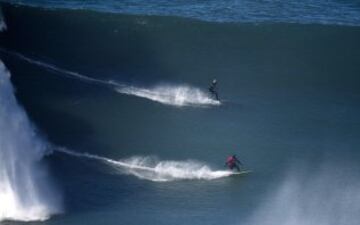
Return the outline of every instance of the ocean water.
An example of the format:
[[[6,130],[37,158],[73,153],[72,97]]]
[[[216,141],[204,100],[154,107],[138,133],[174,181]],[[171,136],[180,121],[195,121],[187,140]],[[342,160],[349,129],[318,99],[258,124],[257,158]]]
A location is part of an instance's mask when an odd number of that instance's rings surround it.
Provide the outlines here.
[[[272,225],[356,225],[360,219],[360,153],[358,149],[360,142],[360,36],[358,3],[350,1],[306,1],[310,4],[278,1],[223,1],[217,5],[212,1],[167,2],[150,0],[147,5],[139,1],[86,1],[10,1],[2,3],[0,43],[0,126],[0,223],[8,225],[23,224],[106,224],[207,225],[211,224]],[[250,174],[234,175],[223,166],[228,154],[237,154]],[[213,78],[218,80],[220,101],[215,101],[206,89]],[[285,7],[283,14],[272,17],[279,9],[265,6]],[[248,6],[240,18],[237,9],[244,4]],[[263,11],[262,17],[250,12]]]
[[[120,13],[142,15],[153,15],[178,16],[190,18],[194,18],[207,21],[224,22],[248,22],[252,23],[275,22],[317,24],[333,24],[357,26],[360,24],[360,5],[358,1],[354,0],[305,0],[301,1],[291,0],[276,0],[272,1],[266,0],[224,0],[220,1],[214,0],[203,1],[197,0],[175,0],[171,1],[165,0],[123,0],[121,1],[111,0],[34,0],[30,1],[24,0],[1,0],[7,2],[53,9],[61,8],[70,9],[82,9],[98,11],[110,13]]]

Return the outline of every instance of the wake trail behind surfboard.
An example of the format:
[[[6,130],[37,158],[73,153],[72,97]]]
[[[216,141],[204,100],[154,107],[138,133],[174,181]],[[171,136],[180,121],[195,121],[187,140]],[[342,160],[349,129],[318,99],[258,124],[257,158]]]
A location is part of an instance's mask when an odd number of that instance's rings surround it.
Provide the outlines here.
[[[98,79],[76,72],[65,69],[55,65],[31,58],[20,53],[2,48],[0,48],[0,52],[4,53],[31,64],[35,65],[52,72],[57,75],[64,76],[84,82],[90,83],[102,86],[123,95],[129,95],[138,97],[161,103],[166,105],[179,106],[179,107],[186,106],[216,106],[221,105],[220,101],[214,100],[205,92],[198,88],[185,85],[176,85],[172,84],[162,85],[158,85],[151,87],[138,87],[117,82],[113,80],[108,80]]]
[[[163,182],[179,180],[212,180],[230,176],[235,174],[234,172],[226,170],[212,170],[210,167],[203,163],[192,160],[182,161],[167,161],[169,160],[162,161],[149,157],[134,156],[127,159],[115,160],[100,156],[87,153],[80,153],[63,148],[57,147],[54,150],[71,156],[96,160],[105,163],[113,168],[121,174],[133,175],[138,178],[158,182]]]

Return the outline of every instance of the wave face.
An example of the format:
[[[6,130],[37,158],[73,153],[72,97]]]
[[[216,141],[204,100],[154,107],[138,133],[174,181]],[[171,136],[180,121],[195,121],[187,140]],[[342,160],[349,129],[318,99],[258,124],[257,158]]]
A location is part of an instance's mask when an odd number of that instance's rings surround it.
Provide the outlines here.
[[[215,78],[219,79],[219,85],[226,88],[220,90],[220,97],[233,94],[241,90],[278,85],[282,88],[299,87],[305,83],[312,85],[319,83],[326,85],[354,85],[358,79],[358,71],[357,60],[359,56],[359,46],[355,44],[360,36],[359,27],[287,24],[226,24],[210,23],[173,17],[140,16],[104,13],[82,10],[77,11],[60,9],[52,10],[12,5],[3,3],[3,14],[9,29],[0,35],[1,47],[22,54],[35,64],[44,68],[74,77],[84,74],[91,79],[87,81],[101,80],[107,82],[112,80],[122,84],[132,84],[125,87],[120,87],[123,91],[155,99],[158,94],[152,87],[163,82],[178,84],[186,83],[194,86],[207,88],[208,82]],[[177,90],[186,90],[177,84]],[[24,42],[22,37],[28,37],[28,41]],[[174,95],[165,97],[175,99]],[[68,36],[69,29],[73,35]],[[48,18],[45,22],[41,18]],[[65,72],[62,68],[69,68]],[[342,68],[346,68],[346,74]]]
[[[250,220],[245,224],[280,225],[334,225],[338,224],[347,225],[355,225],[359,223],[360,217],[360,183],[352,170],[346,169],[338,165],[334,166],[328,164],[315,171],[304,169],[302,166],[303,171],[292,170],[279,186],[274,193],[270,193],[270,197],[266,198],[266,203],[260,206],[255,212]]]
[[[348,179],[331,173],[341,168],[334,164],[329,173],[318,171],[322,155],[329,154],[337,164],[339,159],[359,165],[360,115],[359,101],[360,67],[360,31],[359,27],[290,24],[228,24],[210,23],[173,17],[139,16],[104,13],[82,10],[46,9],[7,5],[2,8],[9,30],[0,34],[1,48],[20,53],[28,58],[0,53],[12,73],[21,100],[36,123],[57,146],[65,146],[75,150],[66,152],[75,158],[56,153],[52,159],[66,191],[70,214],[65,215],[69,225],[78,224],[83,215],[100,225],[106,218],[106,224],[157,224],[161,225],[208,224],[262,224],[267,225],[352,224],[358,217],[352,210],[358,211],[358,175]],[[215,77],[219,80],[220,96],[235,103],[209,109],[164,107],[147,100],[164,92],[161,87],[181,88],[190,86],[190,91],[202,86],[206,94],[207,82]],[[234,150],[247,165],[258,172],[247,179],[220,179],[229,175],[218,162]],[[290,173],[283,182],[283,172],[289,169],[285,164],[293,158],[312,163],[312,171]],[[200,159],[207,163],[188,161],[167,161],[146,157],[152,155],[168,159],[187,158]],[[103,168],[103,163],[110,172],[120,173],[115,179],[97,171],[97,167]],[[119,89],[133,95],[141,93],[144,100],[118,93]],[[187,85],[156,85],[162,82]],[[84,149],[90,153],[76,153]],[[118,158],[104,158],[109,154]],[[140,155],[144,157],[119,158]],[[188,182],[171,182],[185,179]],[[268,189],[268,197],[262,198]],[[167,92],[174,95],[175,89]],[[90,161],[90,168],[85,166]]]
[[[167,1],[159,0],[155,1],[137,0],[131,0],[115,1],[111,0],[99,1],[89,1],[88,3],[80,0],[61,1],[41,0],[30,1],[22,0],[17,0],[16,3],[40,7],[55,8],[82,9],[94,10],[103,12],[136,14],[145,15],[173,15],[177,16],[195,18],[208,21],[225,22],[282,22],[305,23],[335,24],[356,25],[360,25],[359,12],[359,5],[357,1],[344,1],[344,2],[333,0],[328,1],[322,0],[315,1],[311,0],[298,1],[294,0],[266,1],[258,1],[246,0],[238,1],[228,0],[218,1],[216,0],[202,1],[191,0],[187,1]],[[11,2],[11,0],[7,0],[6,2]]]
[[[116,88],[117,91],[124,94],[131,95],[148,99],[165,104],[177,106],[185,106],[218,105],[222,104],[218,100],[213,100],[210,96],[201,90],[200,89],[184,85],[177,86],[175,85],[160,85],[153,88],[142,88],[131,86],[127,86],[119,88]]]
[[[0,221],[5,220],[13,220],[26,221],[43,220],[47,219],[52,215],[60,212],[60,203],[58,195],[50,183],[44,167],[41,164],[42,157],[47,153],[47,145],[36,133],[28,119],[24,111],[18,104],[15,98],[13,88],[10,82],[10,74],[6,69],[3,63],[0,61],[0,159]]]
[[[231,171],[227,170],[212,170],[210,167],[203,163],[192,160],[184,161],[162,161],[158,160],[154,157],[146,157],[136,156],[125,159],[115,160],[100,156],[87,153],[80,153],[69,150],[65,148],[55,148],[55,151],[61,152],[72,156],[97,160],[105,163],[116,169],[116,171],[122,174],[127,174],[135,176],[139,178],[156,182],[165,182],[179,180],[211,180],[229,176],[235,173]]]

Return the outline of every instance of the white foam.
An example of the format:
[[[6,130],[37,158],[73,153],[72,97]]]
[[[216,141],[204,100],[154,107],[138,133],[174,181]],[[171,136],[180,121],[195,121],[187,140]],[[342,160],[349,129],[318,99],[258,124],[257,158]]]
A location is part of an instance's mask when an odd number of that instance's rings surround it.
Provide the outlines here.
[[[61,212],[59,197],[48,180],[46,169],[41,164],[41,159],[47,152],[47,145],[36,133],[23,109],[19,106],[15,98],[13,88],[10,81],[10,74],[6,69],[3,63],[0,60],[0,221],[7,220],[16,220],[23,221],[44,220],[48,218],[53,214]]]
[[[114,164],[115,167],[119,168],[120,172],[133,175],[139,178],[154,181],[163,181],[186,180],[210,180],[228,176],[232,174],[232,171],[220,170],[212,170],[210,167],[203,163],[192,160],[182,161],[160,161],[150,157],[138,157],[132,157],[128,159],[117,161],[121,164]],[[126,167],[122,167],[125,163]],[[120,165],[120,167],[116,167]]]
[[[220,105],[220,102],[211,98],[208,94],[197,88],[186,85],[159,85],[152,88],[143,88],[132,86],[124,86],[115,89],[121,93],[131,95],[148,99],[165,104],[169,105],[180,106],[193,106]]]
[[[58,151],[72,156],[97,160],[108,164],[118,172],[124,174],[133,175],[141,179],[157,182],[165,182],[179,180],[211,180],[229,176],[235,173],[228,170],[212,170],[210,167],[203,163],[192,160],[184,161],[162,161],[149,157],[132,157],[127,159],[115,160],[87,153],[79,153],[63,148],[54,148]]]

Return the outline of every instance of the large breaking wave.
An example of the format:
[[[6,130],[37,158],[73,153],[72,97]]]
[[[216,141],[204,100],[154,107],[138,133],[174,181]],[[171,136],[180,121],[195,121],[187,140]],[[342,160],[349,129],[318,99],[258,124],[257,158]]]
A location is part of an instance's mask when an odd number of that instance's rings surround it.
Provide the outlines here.
[[[47,145],[36,133],[23,109],[18,104],[14,95],[14,91],[10,81],[10,74],[0,60],[0,160],[0,221],[5,220],[16,220],[25,221],[44,220],[61,211],[59,195],[54,189],[49,181],[49,178],[44,167],[41,163],[42,158],[48,153],[47,149]]]
[[[161,161],[151,157],[144,157],[136,156],[125,159],[115,160],[100,156],[87,153],[80,153],[64,148],[55,148],[55,151],[61,152],[76,157],[97,160],[106,163],[120,173],[123,174],[133,175],[139,178],[156,182],[165,182],[179,180],[211,180],[229,176],[234,174],[234,172],[227,170],[212,170],[208,165],[194,160],[180,161]]]
[[[64,69],[54,65],[41,61],[30,58],[22,54],[0,48],[1,51],[27,62],[38,66],[56,73],[57,74],[80,80],[84,82],[88,82],[104,86],[119,93],[143,98],[168,105],[179,106],[212,106],[221,105],[220,101],[214,99],[206,92],[198,88],[187,85],[179,85],[171,84],[159,85],[149,88],[140,87],[124,84],[111,80],[105,80],[93,78],[79,73]]]

